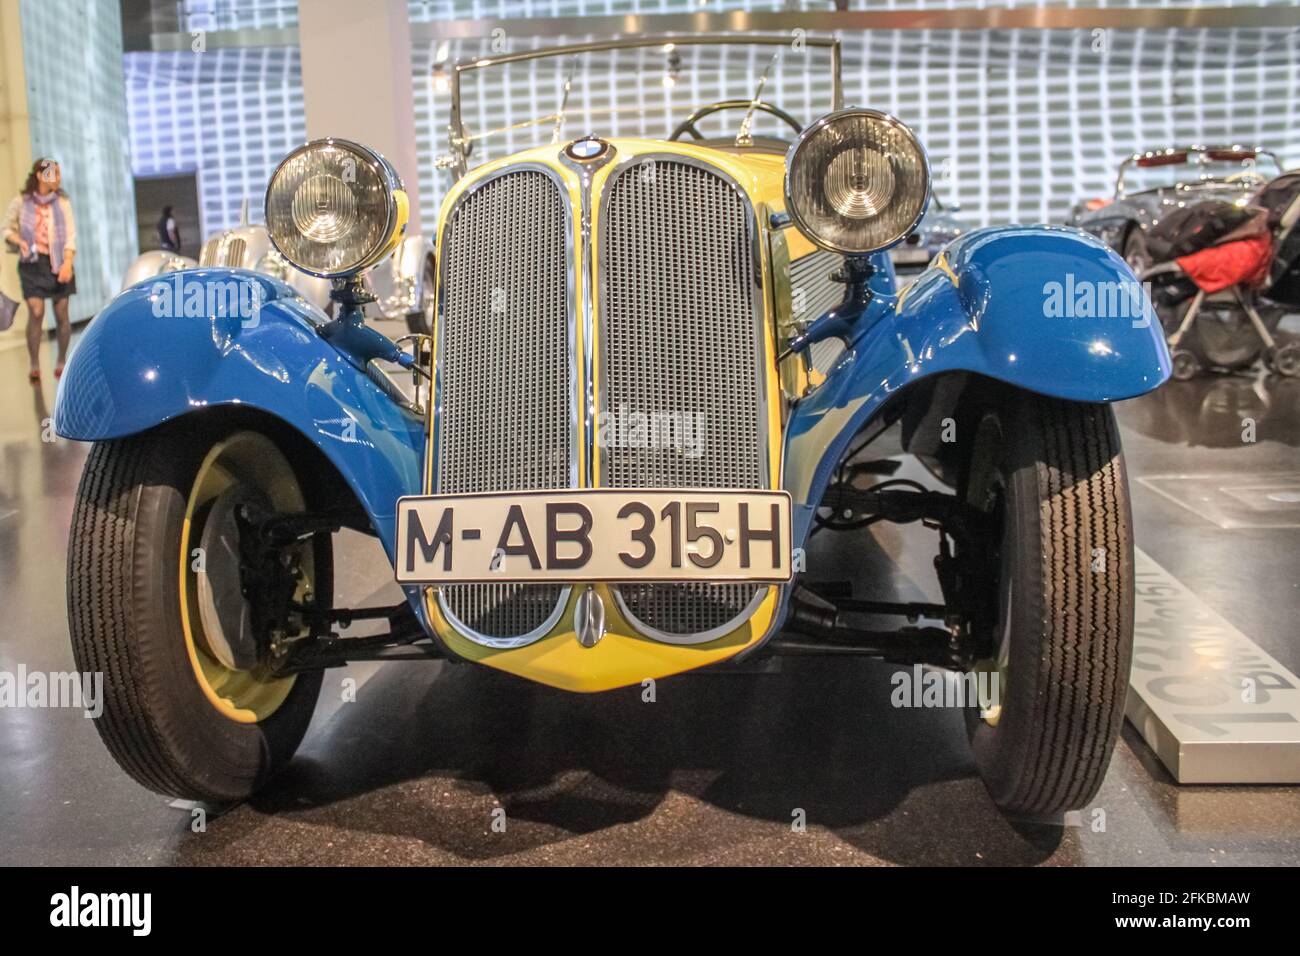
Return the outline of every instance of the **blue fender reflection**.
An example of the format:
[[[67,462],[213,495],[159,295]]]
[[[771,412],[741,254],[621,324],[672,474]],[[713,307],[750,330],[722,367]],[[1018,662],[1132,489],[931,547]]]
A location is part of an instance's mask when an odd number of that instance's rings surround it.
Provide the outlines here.
[[[1159,321],[1127,264],[1100,241],[1072,228],[1011,226],[976,230],[952,242],[927,270],[899,295],[876,295],[864,311],[849,348],[821,386],[795,406],[786,427],[783,484],[794,500],[794,545],[804,547],[815,510],[850,440],[892,394],[921,378],[950,370],[978,373],[1044,395],[1085,402],[1112,402],[1149,392],[1169,378],[1170,361]],[[1123,283],[1119,296],[1133,292],[1132,298],[1115,299],[1113,285]]]
[[[365,373],[317,334],[328,319],[285,283],[246,270],[204,269],[182,272],[184,288],[230,281],[259,286],[262,298],[255,312],[225,315],[164,305],[161,297],[171,291],[154,279],[125,290],[91,322],[72,354],[58,391],[54,425],[59,435],[73,440],[94,441],[123,437],[204,408],[223,405],[254,407],[285,421],[313,443],[336,466],[369,516],[391,562],[395,553],[395,515],[397,498],[420,491],[425,433],[422,418],[397,404]]]

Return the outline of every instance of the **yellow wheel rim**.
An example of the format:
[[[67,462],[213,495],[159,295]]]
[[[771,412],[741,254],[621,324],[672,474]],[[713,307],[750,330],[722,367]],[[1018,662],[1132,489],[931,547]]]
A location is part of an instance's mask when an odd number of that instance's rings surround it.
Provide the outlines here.
[[[181,536],[180,565],[180,605],[183,634],[190,663],[203,694],[222,715],[239,723],[256,723],[268,718],[282,705],[294,686],[296,676],[274,677],[265,666],[243,671],[227,666],[211,654],[202,635],[203,620],[198,603],[199,586],[193,551],[201,537],[203,508],[237,483],[255,486],[279,512],[303,511],[306,505],[290,464],[268,438],[256,432],[238,432],[211,447],[200,466],[187,501]],[[304,574],[294,598],[303,602],[316,583],[311,548],[307,543],[300,560]]]
[[[980,718],[990,726],[997,726],[1002,712],[1002,702],[1007,675],[1007,667],[1005,662],[1001,660],[984,659],[975,663],[973,670],[978,677],[988,673],[988,683],[991,688],[995,688],[994,701],[979,700]]]

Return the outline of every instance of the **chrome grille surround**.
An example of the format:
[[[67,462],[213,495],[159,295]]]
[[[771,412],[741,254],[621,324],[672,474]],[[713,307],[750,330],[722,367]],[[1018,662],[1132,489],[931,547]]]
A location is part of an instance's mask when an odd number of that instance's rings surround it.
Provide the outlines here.
[[[552,169],[536,164],[517,164],[478,180],[460,196],[445,218],[440,271],[433,455],[437,493],[551,489],[578,486],[578,408],[572,215],[563,181]],[[438,591],[439,606],[456,629],[475,642],[497,648],[520,647],[541,638],[557,623],[568,601],[569,587],[551,584],[501,584],[445,586]]]
[[[600,410],[608,415],[642,414],[692,415],[703,431],[702,453],[697,458],[678,448],[600,448],[602,487],[758,489],[770,487],[764,374],[765,324],[758,230],[752,205],[745,191],[719,168],[674,153],[635,156],[614,169],[604,187],[599,221],[598,294]],[[698,644],[719,638],[753,614],[768,589],[762,585],[693,583],[625,585],[613,591],[622,614],[645,634],[668,644]]]

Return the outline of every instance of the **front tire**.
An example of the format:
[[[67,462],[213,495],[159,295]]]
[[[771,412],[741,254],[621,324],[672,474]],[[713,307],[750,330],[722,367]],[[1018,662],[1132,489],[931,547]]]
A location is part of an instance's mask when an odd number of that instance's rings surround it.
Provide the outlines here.
[[[307,730],[322,682],[319,671],[278,679],[261,666],[249,669],[223,665],[203,631],[206,622],[229,619],[229,600],[240,601],[236,574],[233,599],[227,587],[224,606],[214,611],[211,585],[200,595],[191,554],[203,538],[205,515],[216,512],[217,492],[236,483],[253,488],[284,511],[303,504],[291,467],[268,436],[250,430],[221,435],[178,423],[124,439],[97,443],[92,449],[78,490],[69,546],[68,607],[73,650],[78,670],[104,674],[104,709],[95,726],[114,758],[138,783],[167,796],[226,803],[247,798],[289,760]],[[328,541],[315,540],[302,559],[310,575],[303,585],[331,595],[332,579]],[[204,562],[220,560],[216,553],[205,553]]]
[[[1132,524],[1125,472],[1117,427],[1110,406],[1074,403],[1017,393],[987,412],[979,422],[966,491],[967,500],[993,519],[999,596],[997,620],[989,637],[990,656],[976,667],[998,675],[996,705],[968,710],[968,729],[977,766],[996,803],[1010,813],[1045,817],[1086,806],[1102,783],[1123,720],[1132,651],[1134,593]]]

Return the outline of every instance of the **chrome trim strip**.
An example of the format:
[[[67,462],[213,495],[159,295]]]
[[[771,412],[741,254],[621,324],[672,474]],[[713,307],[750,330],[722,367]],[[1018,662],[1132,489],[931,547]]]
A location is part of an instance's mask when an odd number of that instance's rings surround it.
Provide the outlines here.
[[[591,52],[654,47],[669,43],[681,45],[746,45],[789,46],[795,41],[791,34],[769,35],[748,35],[737,33],[689,33],[684,35],[654,35],[622,36],[609,39],[567,44],[503,54],[458,62],[454,66],[455,71],[465,71],[526,60]],[[840,40],[835,37],[804,36],[804,46],[833,49],[839,46]],[[599,16],[582,20],[600,20]],[[578,32],[593,33],[590,28]]]
[[[798,29],[817,32],[883,30],[1070,30],[1096,28],[1131,29],[1192,29],[1300,27],[1300,7],[1281,5],[1147,8],[1074,8],[1034,6],[1012,8],[844,11],[753,12],[599,15],[575,17],[535,17],[431,20],[410,25],[412,40],[487,39],[496,28],[506,30],[511,37],[612,36],[650,33],[682,33],[673,42],[683,42],[698,31],[761,31],[786,33]],[[188,33],[183,35],[185,49],[189,44]]]
[[[578,442],[579,429],[578,388],[578,360],[576,345],[577,301],[574,270],[573,212],[566,180],[556,169],[541,163],[518,163],[497,170],[470,184],[441,217],[438,237],[439,243],[458,206],[482,187],[500,177],[519,172],[531,171],[544,173],[559,188],[565,215],[566,268],[568,304],[568,345],[570,392],[570,487],[579,487]],[[445,254],[438,257],[438,298],[435,336],[438,360],[434,365],[431,407],[432,422],[426,483],[428,493],[433,494],[437,481],[435,473],[439,461],[442,402],[442,362],[445,352],[445,304],[446,284],[443,278],[448,258]],[[526,634],[507,638],[485,635],[468,626],[449,610],[441,588],[433,588],[442,613],[461,635],[483,646],[501,649],[522,647],[539,640],[558,623],[570,600],[572,586],[566,586],[560,592],[555,609],[543,624]]]
[[[597,171],[612,162],[617,157],[617,150],[612,144],[606,143],[606,150],[601,156],[589,161],[578,161],[567,155],[567,146],[559,151],[559,159],[562,164],[576,173],[579,179],[580,199],[581,260],[584,275],[582,385],[585,401],[585,413],[581,432],[586,451],[586,469],[580,480],[585,487],[595,487],[593,462],[595,443],[595,418],[596,398],[594,390],[595,274],[592,227],[592,182]],[[570,261],[570,284],[573,285],[577,263]],[[573,395],[577,396],[580,386],[576,379],[572,384]],[[576,425],[573,434],[578,435]]]

